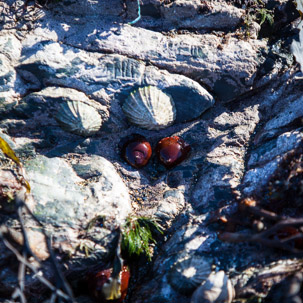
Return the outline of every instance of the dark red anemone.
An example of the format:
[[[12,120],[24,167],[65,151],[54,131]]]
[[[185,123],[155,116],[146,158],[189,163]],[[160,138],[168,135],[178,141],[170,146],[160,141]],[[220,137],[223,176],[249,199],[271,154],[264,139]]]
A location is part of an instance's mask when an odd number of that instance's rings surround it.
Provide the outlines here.
[[[165,167],[170,168],[174,167],[179,164],[185,159],[186,159],[189,154],[191,149],[190,145],[186,143],[183,139],[177,136],[172,136],[174,137],[168,137],[161,139],[158,143],[156,147],[156,152],[160,161]]]
[[[152,154],[152,151],[150,143],[148,142],[146,138],[140,135],[136,135],[131,139],[129,140],[123,145],[122,152],[124,158],[129,164],[135,168],[141,168],[147,164]]]
[[[121,271],[120,274],[121,283],[120,288],[121,296],[119,299],[111,300],[106,300],[105,298],[104,291],[103,287],[104,289],[105,284],[108,284],[111,278],[112,270],[113,269],[106,269],[90,275],[88,279],[88,285],[91,296],[95,298],[99,303],[122,303],[127,294],[128,285],[130,276],[129,268],[127,266],[123,266]]]

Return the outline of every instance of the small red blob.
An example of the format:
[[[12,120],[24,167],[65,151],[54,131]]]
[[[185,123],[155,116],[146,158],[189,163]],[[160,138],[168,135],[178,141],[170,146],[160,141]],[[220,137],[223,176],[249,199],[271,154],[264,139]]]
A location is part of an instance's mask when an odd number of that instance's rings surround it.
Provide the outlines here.
[[[129,269],[127,266],[123,266],[121,271],[120,274],[121,283],[120,288],[121,296],[119,299],[111,300],[106,300],[104,296],[103,289],[104,284],[109,282],[111,277],[112,269],[108,269],[100,271],[93,275],[91,274],[88,279],[88,285],[90,293],[97,301],[95,302],[104,303],[122,303],[127,294],[128,286],[130,275]]]
[[[159,141],[156,147],[156,152],[158,156],[160,161],[165,167],[170,168],[171,168],[179,164],[185,159],[187,158],[191,149],[190,145],[186,143],[183,139],[177,136],[176,136],[164,138],[163,139]]]
[[[128,163],[135,168],[141,168],[147,164],[151,156],[152,152],[151,146],[150,144],[145,137],[138,135],[136,135],[131,139],[124,144],[122,150],[123,156]]]
[[[121,275],[121,303],[126,296],[127,294],[128,287],[130,276],[130,272],[128,267],[127,266],[123,266],[122,268]]]

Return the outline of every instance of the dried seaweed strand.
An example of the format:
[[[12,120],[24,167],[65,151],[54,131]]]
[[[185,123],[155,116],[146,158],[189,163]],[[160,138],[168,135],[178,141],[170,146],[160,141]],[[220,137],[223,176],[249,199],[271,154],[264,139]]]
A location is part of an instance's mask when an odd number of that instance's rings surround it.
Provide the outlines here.
[[[10,244],[10,243],[0,231],[0,237],[2,240],[5,246],[12,251],[18,260],[18,261],[22,263],[27,267],[34,273],[36,278],[42,283],[49,288],[52,292],[68,301],[70,301],[70,297],[63,292],[59,289],[58,290],[55,286],[42,276],[39,273],[38,269],[30,263],[22,256],[14,246]]]
[[[46,233],[43,225],[34,214],[33,214],[24,201],[27,198],[23,199],[21,194],[16,195],[16,203],[18,211],[18,215],[19,214],[21,214],[21,210],[20,212],[21,206],[25,208],[27,212],[41,228],[46,241],[47,248],[50,255],[50,260],[52,264],[55,271],[55,275],[57,287],[58,289],[62,288],[68,295],[71,298],[67,301],[70,302],[74,302],[73,295],[72,291],[65,279],[60,269],[51,246],[51,240]],[[26,231],[24,227],[24,224],[22,216],[20,215],[19,218],[20,223],[23,234],[26,234]],[[29,251],[31,251],[27,240],[27,244]],[[24,244],[26,243],[25,239],[28,237],[24,237]]]
[[[303,225],[303,218],[288,218],[277,223],[271,227],[264,231],[257,234],[249,235],[250,234],[224,232],[219,235],[219,238],[224,241],[235,243],[244,242],[257,242],[265,245],[269,247],[279,248],[285,250],[289,251],[293,253],[303,253],[303,250],[292,247],[288,245],[288,242],[295,239],[303,238],[303,235],[301,234],[283,239],[279,240],[271,239],[267,238],[273,235],[278,231],[286,227],[293,226],[299,226]]]

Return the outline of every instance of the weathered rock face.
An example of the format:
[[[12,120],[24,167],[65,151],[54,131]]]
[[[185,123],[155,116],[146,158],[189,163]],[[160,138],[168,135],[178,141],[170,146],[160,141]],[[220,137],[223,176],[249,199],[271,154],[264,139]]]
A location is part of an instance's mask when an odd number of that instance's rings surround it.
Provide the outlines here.
[[[204,294],[203,282],[212,280],[197,272],[196,260],[202,260],[210,271],[220,272],[227,282],[227,275],[233,276],[231,282],[245,288],[250,275],[247,268],[253,263],[256,268],[275,263],[282,255],[267,253],[263,247],[265,263],[260,260],[259,247],[224,243],[217,239],[218,226],[209,224],[216,216],[234,213],[237,208],[235,194],[245,196],[259,192],[278,169],[284,155],[302,144],[302,81],[289,48],[295,33],[294,27],[299,16],[293,4],[282,0],[263,1],[265,6],[259,6],[253,1],[141,0],[141,19],[134,26],[127,23],[137,18],[137,1],[119,1],[65,0],[40,6],[33,3],[11,0],[0,3],[0,136],[8,142],[24,164],[33,191],[28,206],[52,235],[53,245],[59,261],[67,267],[69,277],[106,260],[113,252],[113,244],[116,240],[115,229],[124,222],[128,215],[156,216],[166,230],[161,249],[156,250],[151,274],[145,278],[138,268],[132,269],[139,285],[132,285],[127,302],[169,302],[190,303]],[[157,131],[142,129],[128,122],[121,107],[132,92],[144,86],[154,86],[172,97],[176,111],[176,118],[172,125]],[[0,153],[0,222],[19,233],[12,205],[6,200],[20,189],[13,170],[4,155]],[[191,145],[191,153],[182,163],[169,170],[159,163],[154,151],[157,142],[168,136],[179,136]],[[149,163],[140,170],[135,170],[120,155],[122,143],[134,133],[146,137],[154,150]],[[0,297],[9,298],[18,278],[6,264],[13,257],[0,246],[0,264],[7,267],[0,275]],[[260,11],[255,8],[273,10],[274,22],[272,28],[267,21],[261,26]],[[35,222],[25,215],[26,226],[33,237],[40,239],[41,235]],[[193,286],[180,291],[175,280],[178,275],[186,280],[193,278]],[[43,245],[33,242],[42,259],[47,261],[48,255]],[[197,287],[203,294],[191,296]],[[254,280],[258,275],[258,269],[253,269]],[[31,279],[27,286],[37,285]],[[91,302],[84,295],[83,302]],[[95,220],[100,223],[89,226]],[[77,282],[76,276],[69,280]],[[298,268],[297,262],[292,268]]]

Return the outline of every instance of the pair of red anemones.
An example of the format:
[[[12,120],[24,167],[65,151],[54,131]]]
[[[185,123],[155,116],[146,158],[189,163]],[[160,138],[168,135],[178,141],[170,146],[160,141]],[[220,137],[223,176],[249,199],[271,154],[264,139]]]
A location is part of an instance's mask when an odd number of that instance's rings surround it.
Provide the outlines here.
[[[186,143],[183,139],[177,136],[162,138],[157,144],[155,150],[159,160],[166,168],[172,168],[181,163],[188,155],[191,149],[190,145]],[[122,147],[122,153],[125,160],[133,167],[138,169],[143,167],[147,164],[151,157],[152,153],[152,149],[150,144],[144,136],[138,135],[134,135],[132,139],[128,140]]]

